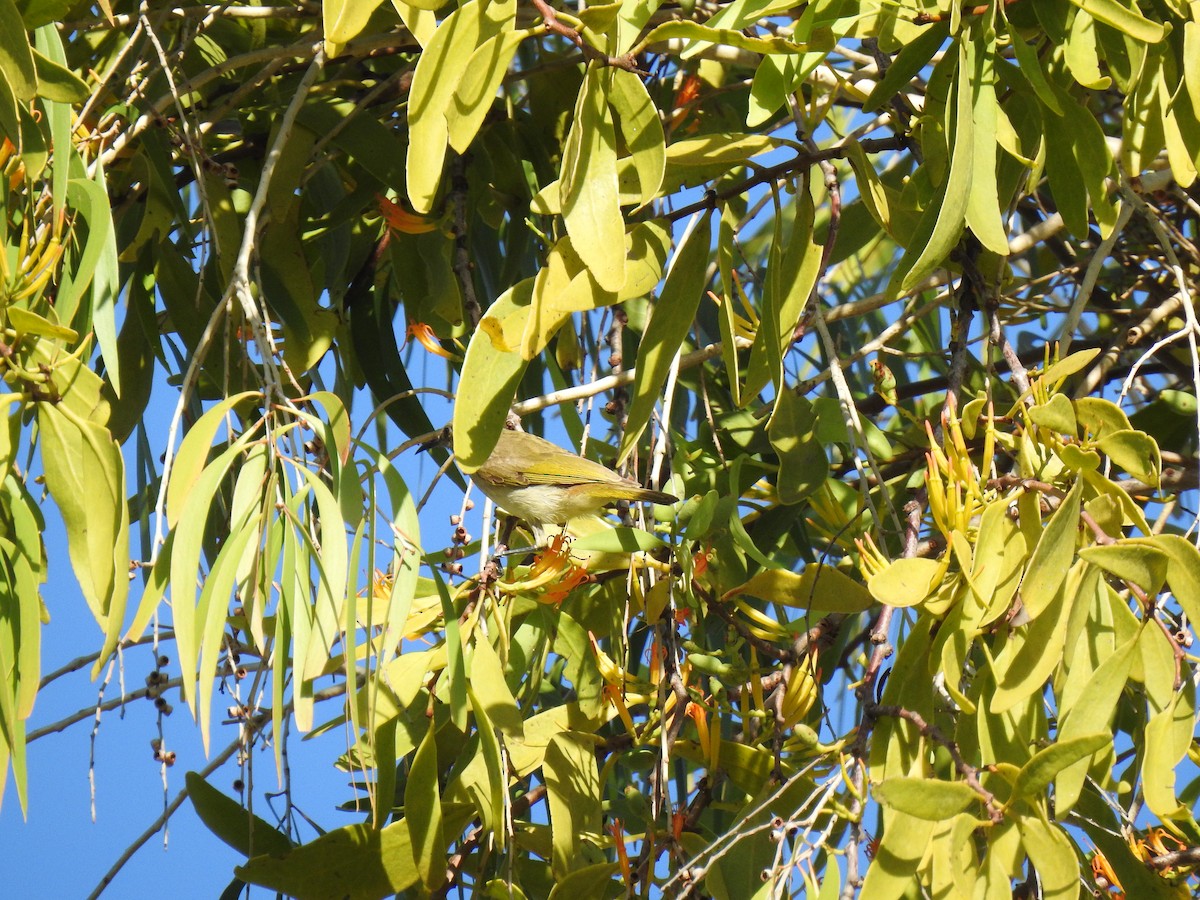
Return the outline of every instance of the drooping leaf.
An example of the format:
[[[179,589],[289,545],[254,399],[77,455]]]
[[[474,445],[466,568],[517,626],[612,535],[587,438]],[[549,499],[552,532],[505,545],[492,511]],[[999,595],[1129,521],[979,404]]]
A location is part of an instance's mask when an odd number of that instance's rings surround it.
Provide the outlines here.
[[[679,351],[691,327],[698,308],[706,278],[706,268],[711,240],[711,216],[704,211],[678,249],[671,263],[663,289],[641,342],[632,398],[617,461],[622,464],[628,457],[646,425],[667,377],[673,358]]]

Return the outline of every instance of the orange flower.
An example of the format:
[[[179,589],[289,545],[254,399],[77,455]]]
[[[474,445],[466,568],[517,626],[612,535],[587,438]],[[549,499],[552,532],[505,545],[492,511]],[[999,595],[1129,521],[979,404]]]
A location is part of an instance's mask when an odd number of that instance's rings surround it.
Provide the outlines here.
[[[423,346],[429,352],[446,359],[452,359],[457,358],[441,346],[431,326],[422,322],[410,322],[406,332],[405,343],[410,336]]]
[[[377,196],[377,201],[380,212],[389,228],[395,231],[406,234],[421,234],[437,230],[439,223],[409,212],[397,204],[381,196]]]
[[[672,106],[672,112],[669,126],[672,130],[688,117],[692,111],[692,107],[699,96],[702,82],[697,74],[691,73],[686,76],[674,99]]]
[[[621,819],[614,819],[608,829],[613,839],[620,868],[624,882],[628,888],[632,886],[632,874],[623,831],[623,825]]]
[[[1115,889],[1115,893],[1109,895],[1114,898],[1125,898],[1125,892],[1117,876],[1105,856],[1098,849],[1090,861],[1093,878],[1097,886],[1103,891],[1107,891],[1111,888]]]

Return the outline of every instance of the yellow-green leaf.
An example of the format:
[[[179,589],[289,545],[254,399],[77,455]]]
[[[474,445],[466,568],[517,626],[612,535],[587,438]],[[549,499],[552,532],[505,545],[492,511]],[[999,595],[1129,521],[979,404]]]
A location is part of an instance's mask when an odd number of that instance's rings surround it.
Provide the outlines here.
[[[1165,30],[1163,25],[1147,19],[1127,5],[1116,0],[1070,0],[1074,5],[1087,12],[1094,18],[1109,25],[1143,43],[1152,44],[1162,40]]]
[[[922,558],[906,558],[892,561],[883,571],[873,575],[868,584],[870,592],[878,602],[895,607],[910,607],[918,605],[928,599],[948,569],[948,559],[941,561]]]
[[[647,423],[667,377],[672,361],[692,327],[706,281],[711,235],[711,217],[706,211],[699,214],[699,219],[678,249],[640,345],[633,393],[619,454],[619,462],[627,459]]]
[[[481,634],[477,633],[469,668],[470,683],[476,699],[482,704],[490,721],[508,737],[518,739],[524,735],[524,722],[519,708],[505,680],[505,674],[498,655],[488,639]]]
[[[640,192],[639,205],[643,206],[655,199],[662,184],[665,171],[666,155],[665,137],[658,111],[641,79],[632,73],[617,69],[613,74],[609,98],[609,102],[617,116],[622,137],[629,152],[638,177]]]
[[[609,291],[619,291],[625,280],[625,225],[620,206],[618,183],[615,128],[608,110],[608,98],[613,69],[605,66],[590,66],[580,89],[571,128],[564,146],[560,181],[561,203],[565,223],[576,250],[600,286]]]
[[[1031,617],[1036,618],[1053,600],[1068,571],[1075,554],[1079,517],[1082,482],[1077,481],[1052,515],[1041,534],[1031,557],[1021,584],[1020,593],[1025,609]]]
[[[923,820],[943,821],[965,811],[982,799],[980,794],[964,782],[952,782],[931,778],[905,777],[893,777],[872,787],[872,795],[882,803],[898,811]]]
[[[240,804],[210,785],[199,773],[189,771],[185,777],[187,791],[193,807],[203,823],[219,838],[231,847],[244,855],[257,854],[286,854],[293,846],[292,841],[269,823],[250,812]]]
[[[873,604],[871,591],[833,566],[814,563],[806,566],[803,572],[796,573],[783,569],[767,569],[759,571],[746,582],[728,592],[723,599],[739,594],[745,594],[787,606],[821,613],[832,612],[852,613],[864,611]]]
[[[582,866],[581,842],[586,839],[595,840],[601,834],[602,824],[601,792],[594,747],[587,736],[566,732],[552,738],[547,749],[543,765],[553,839],[552,866],[556,879],[561,879]]]
[[[13,0],[0,0],[0,80],[6,80],[18,101],[31,101],[37,92],[37,78],[35,60],[20,13]]]
[[[496,443],[528,363],[518,352],[520,337],[524,332],[534,291],[534,278],[529,278],[519,282],[499,297],[488,310],[470,339],[459,382],[473,388],[459,392],[454,408],[454,446],[456,461],[468,475],[485,462]]]
[[[1067,626],[1076,595],[1090,596],[1100,572],[1077,562],[1056,592],[1052,600],[1028,626],[1022,638],[1012,637],[993,662],[997,686],[990,703],[992,713],[1006,712],[1023,700],[1040,691],[1047,679],[1060,662],[1067,635]]]
[[[1079,760],[1088,758],[1112,742],[1112,734],[1105,732],[1055,742],[1040,750],[1027,762],[1020,769],[1013,784],[1013,796],[1037,798],[1042,794],[1061,770]]]
[[[525,31],[513,31],[510,20],[505,30],[481,44],[473,54],[452,101],[446,109],[449,146],[459,153],[466,152],[492,106],[498,89],[520,42],[527,36]]]
[[[1143,588],[1148,596],[1156,596],[1166,579],[1169,562],[1167,555],[1150,544],[1131,541],[1119,541],[1113,544],[1091,546],[1079,551],[1079,556],[1117,577],[1133,583]]]
[[[1097,443],[1098,448],[1118,466],[1135,478],[1152,487],[1158,487],[1162,466],[1159,448],[1155,440],[1142,431],[1126,430],[1109,433],[1101,437]]]
[[[437,758],[436,719],[431,719],[425,736],[417,750],[409,772],[405,790],[405,819],[408,823],[416,871],[426,886],[431,890],[443,881],[445,876],[445,855],[448,844],[443,831],[442,807],[439,785],[439,767]]]
[[[1110,730],[1111,720],[1135,660],[1138,638],[1137,634],[1121,645],[1098,667],[1069,708],[1060,709],[1058,741],[1062,741]],[[1087,772],[1088,762],[1085,758],[1076,762],[1060,771],[1056,779],[1055,798],[1055,814],[1060,819],[1066,816],[1077,800]]]
[[[325,900],[335,897],[345,900],[376,900],[405,890],[420,881],[414,862],[408,820],[402,820],[377,831],[367,824],[355,824],[329,831],[311,842],[294,848],[290,852],[257,855],[235,869],[237,876],[247,883],[260,885],[302,900]]]

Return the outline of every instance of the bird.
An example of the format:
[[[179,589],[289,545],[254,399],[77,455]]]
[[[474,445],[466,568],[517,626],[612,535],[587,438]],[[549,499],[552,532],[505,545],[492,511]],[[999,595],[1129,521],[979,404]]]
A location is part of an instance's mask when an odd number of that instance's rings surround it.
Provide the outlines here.
[[[472,480],[495,504],[509,514],[532,524],[565,526],[569,520],[598,512],[602,507],[617,501],[648,502],[664,505],[677,504],[678,498],[666,492],[648,489],[601,464],[572,453],[545,439],[525,432],[506,429],[501,432],[495,448],[486,460],[471,475]]]

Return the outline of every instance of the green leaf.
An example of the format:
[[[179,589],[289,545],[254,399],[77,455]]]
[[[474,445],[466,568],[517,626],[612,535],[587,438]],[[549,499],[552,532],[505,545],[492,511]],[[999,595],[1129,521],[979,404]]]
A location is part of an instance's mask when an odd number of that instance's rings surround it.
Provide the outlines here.
[[[39,403],[37,409],[42,462],[48,489],[63,517],[72,567],[89,607],[106,635],[104,646],[92,668],[96,675],[115,649],[124,618],[128,586],[128,525],[123,456],[106,428],[79,418],[63,404]]]
[[[446,110],[448,140],[451,148],[460,153],[466,152],[496,99],[496,94],[521,41],[527,36],[527,32],[512,31],[513,20],[509,20],[501,33],[482,43],[473,54],[452,101]]]
[[[1158,487],[1162,467],[1161,456],[1157,443],[1144,432],[1132,430],[1107,433],[1097,441],[1098,448],[1118,466],[1135,478],[1152,487]]]
[[[3,76],[3,70],[0,70],[0,138],[10,138],[15,145],[21,142],[22,121],[20,113],[19,103],[7,81]]]
[[[371,16],[383,0],[327,0],[322,5],[322,18],[325,40],[328,46],[327,51],[330,57],[339,55],[342,47],[362,32]]]
[[[440,770],[437,757],[436,719],[430,719],[428,730],[416,752],[408,776],[404,796],[405,818],[408,824],[416,870],[424,884],[431,890],[445,879],[445,855],[448,843],[443,831],[442,808],[439,784]]]
[[[995,31],[989,27],[975,27],[968,58],[972,65],[970,83],[972,110],[972,158],[973,172],[965,217],[966,223],[985,248],[1001,256],[1008,256],[1008,239],[1001,221],[1001,210],[1008,207],[1007,199],[1001,200],[996,176],[997,158],[997,138],[999,113],[994,71]]]
[[[1020,593],[1024,607],[1031,617],[1036,618],[1051,604],[1069,570],[1075,554],[1079,519],[1082,482],[1078,480],[1053,514],[1042,532],[1034,549],[1021,584]]]
[[[1046,403],[1030,408],[1028,414],[1031,421],[1040,426],[1051,430],[1057,433],[1074,437],[1077,432],[1077,424],[1074,409],[1069,398],[1062,394],[1056,392]]]
[[[872,786],[872,795],[880,802],[898,811],[923,820],[943,821],[967,810],[982,799],[980,794],[966,783],[913,777],[894,777]]]
[[[478,697],[474,687],[468,686],[468,696],[476,718],[476,727],[479,740],[477,754],[463,770],[461,781],[480,813],[482,827],[492,834],[497,850],[502,852],[506,843],[505,808],[508,780],[497,729],[488,716],[483,702]],[[476,764],[476,759],[482,760],[483,766]]]
[[[205,778],[197,772],[189,771],[185,777],[186,787],[194,809],[205,826],[215,835],[231,847],[247,857],[263,854],[286,854],[294,845],[288,837],[265,821],[209,784]]]
[[[534,279],[530,278],[519,282],[499,297],[487,311],[470,340],[460,376],[460,383],[472,385],[478,389],[460,392],[454,407],[454,456],[460,466],[468,475],[485,462],[495,445],[503,428],[518,385],[529,363],[518,353],[519,339],[524,332],[534,291]]]
[[[447,587],[437,568],[433,566],[431,570],[437,589],[441,604],[445,626],[445,641],[447,657],[446,676],[449,680],[449,693],[451,712],[451,720],[462,733],[467,731],[468,701],[466,692],[467,680],[465,661],[461,633],[457,616]]]
[[[567,230],[572,238],[574,247],[599,285],[607,291],[618,291],[625,282],[625,223],[621,213],[618,186],[615,127],[608,111],[608,97],[613,71],[611,67],[589,66],[579,92],[571,128],[564,145],[560,178],[560,201]]]
[[[488,639],[477,632],[470,664],[469,678],[475,697],[482,705],[489,720],[509,738],[520,739],[524,733],[524,722],[519,708],[506,682],[504,670],[499,657]]]
[[[617,70],[613,73],[609,101],[617,116],[622,138],[630,153],[637,174],[640,191],[639,206],[645,206],[656,198],[663,182],[666,160],[665,138],[658,111],[641,79],[629,71]]]
[[[599,774],[593,745],[588,736],[565,732],[552,737],[545,755],[543,773],[547,791],[553,842],[552,866],[556,879],[563,879],[571,872],[582,867],[585,860],[581,846],[583,839],[596,840],[602,833],[602,813]]]
[[[1079,760],[1087,758],[1112,743],[1112,735],[1104,732],[1056,742],[1040,750],[1020,769],[1013,784],[1012,793],[1014,797],[1039,798],[1061,770]]]
[[[62,274],[62,283],[56,299],[55,308],[61,322],[75,322],[76,312],[84,295],[102,265],[107,269],[115,263],[115,256],[110,255],[113,246],[113,222],[107,195],[101,182],[73,176],[67,184],[67,200],[69,205],[78,210],[88,227],[86,241],[73,267],[65,263]],[[111,269],[102,276],[101,291],[112,290]],[[101,312],[106,315],[114,300],[114,296],[108,296],[101,308]]]
[[[1083,548],[1079,552],[1080,557],[1098,566],[1116,577],[1133,583],[1143,588],[1148,596],[1156,596],[1166,579],[1169,562],[1167,555],[1151,545],[1137,541],[1118,541],[1117,543]]]
[[[745,583],[727,592],[725,598],[737,594],[747,594],[770,602],[821,613],[833,612],[854,613],[868,609],[874,602],[871,592],[833,566],[814,563],[806,566],[803,572],[796,573],[783,569],[767,569],[758,572]]]
[[[883,78],[875,84],[863,104],[863,112],[872,112],[879,109],[893,97],[910,86],[912,81],[929,63],[933,56],[942,46],[949,34],[948,22],[940,22],[922,31],[917,38],[906,43],[891,62]]]
[[[1079,737],[1109,731],[1114,712],[1135,660],[1138,638],[1137,634],[1121,645],[1096,669],[1076,700],[1069,708],[1060,709],[1058,741],[1062,742]],[[1055,815],[1061,819],[1068,814],[1078,798],[1088,769],[1088,760],[1081,760],[1061,770],[1056,778],[1055,797]]]
[[[547,896],[547,900],[605,900],[609,896],[613,883],[611,879],[621,869],[617,863],[596,863],[574,871],[557,881]],[[503,896],[507,899],[507,892]]]
[[[779,457],[780,465],[777,487],[780,502],[789,505],[800,502],[819,488],[829,476],[829,464],[825,449],[816,436],[816,416],[808,400],[792,390],[785,389],[778,397],[768,430],[772,445]]]
[[[889,284],[889,293],[909,291],[945,260],[963,232],[974,172],[973,93],[970,73],[974,72],[976,57],[975,49],[969,40],[960,40],[955,95],[954,139],[950,151],[949,171],[923,215],[917,231],[917,237],[909,246],[896,269]]]
[[[948,562],[921,558],[904,558],[891,562],[887,568],[871,577],[867,587],[878,602],[895,607],[911,607],[922,603],[929,598],[947,571]]]
[[[653,408],[666,381],[673,358],[678,353],[692,326],[706,281],[711,237],[711,218],[708,212],[702,212],[690,233],[684,239],[670,265],[665,283],[640,344],[633,394],[618,457],[619,465],[627,459],[649,420]]]
[[[38,83],[38,93],[43,99],[65,103],[76,103],[85,99],[89,94],[89,90],[85,82],[68,69],[34,49],[33,53]]]
[[[106,180],[101,162],[98,158],[95,163],[95,183],[99,191],[88,217],[88,244],[99,243],[100,247],[91,286],[91,323],[104,365],[106,377],[117,397],[121,396],[120,356],[117,343],[116,303],[121,287],[115,231],[105,189]]]
[[[642,529],[627,527],[615,527],[598,531],[578,539],[571,544],[571,552],[586,553],[620,553],[649,552],[662,549],[668,546],[661,538]]]
[[[405,890],[420,881],[414,862],[408,820],[402,820],[377,831],[367,824],[349,825],[326,833],[315,840],[284,853],[257,855],[235,869],[236,875],[244,881],[284,893],[302,900],[328,900],[335,897],[345,900],[376,900]]]
[[[1064,46],[1064,58],[1076,81],[1092,90],[1105,90],[1111,85],[1112,79],[1102,74],[1093,18],[1085,12],[1080,11],[1074,16],[1066,44]]]
[[[990,708],[992,713],[1004,713],[1041,690],[1047,679],[1059,664],[1067,637],[1067,626],[1076,596],[1090,596],[1089,591],[1094,591],[1099,572],[1077,562],[1050,602],[1027,627],[1022,639],[1012,636],[993,662],[997,687],[991,698]]]
[[[1149,44],[1157,43],[1163,39],[1165,31],[1164,25],[1150,21],[1118,0],[1070,0],[1073,4],[1086,12],[1097,20],[1105,23],[1139,41]]]
[[[31,101],[37,93],[37,77],[35,59],[26,35],[26,27],[13,0],[0,0],[0,80],[6,80],[16,98],[20,101]]]

